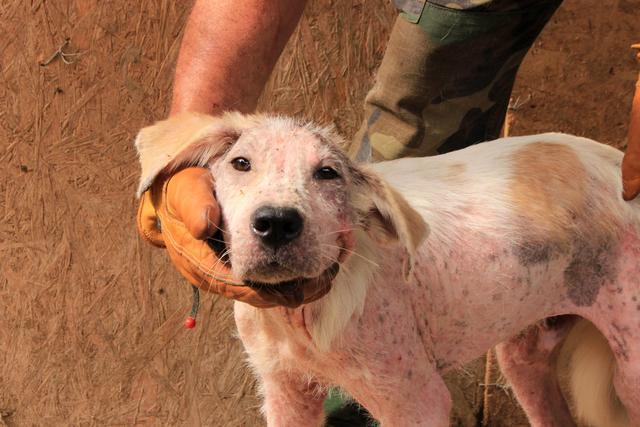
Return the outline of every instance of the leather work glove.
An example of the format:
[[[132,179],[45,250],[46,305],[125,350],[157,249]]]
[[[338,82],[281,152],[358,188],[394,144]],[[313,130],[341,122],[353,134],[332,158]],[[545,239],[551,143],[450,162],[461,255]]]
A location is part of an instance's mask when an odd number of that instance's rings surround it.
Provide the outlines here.
[[[153,177],[151,184],[143,186],[137,218],[137,227],[142,238],[158,247],[165,247],[175,267],[190,283],[203,290],[219,294],[226,298],[244,302],[259,308],[282,306],[293,308],[313,301],[325,295],[331,289],[331,283],[337,271],[330,269],[319,278],[302,280],[294,285],[264,285],[250,286],[234,278],[229,265],[221,259],[213,248],[219,243],[225,246],[218,226],[220,222],[220,210],[214,195],[214,179],[206,167],[187,167],[172,174],[156,173],[149,174],[145,172],[156,167],[149,168],[144,158],[156,134],[185,137],[185,130],[174,131],[173,127],[180,127],[183,122],[179,116],[160,123],[159,133],[152,127],[142,131],[136,143],[143,167],[143,182],[148,181],[149,176]],[[177,150],[164,149],[168,158],[177,158]],[[188,146],[193,145],[188,141],[177,145]]]
[[[640,74],[639,76],[633,100],[631,112],[627,147],[622,164],[623,194],[623,198],[628,201],[634,199],[640,192]],[[640,44],[634,44],[632,48],[640,49]],[[640,59],[640,52],[637,57]]]

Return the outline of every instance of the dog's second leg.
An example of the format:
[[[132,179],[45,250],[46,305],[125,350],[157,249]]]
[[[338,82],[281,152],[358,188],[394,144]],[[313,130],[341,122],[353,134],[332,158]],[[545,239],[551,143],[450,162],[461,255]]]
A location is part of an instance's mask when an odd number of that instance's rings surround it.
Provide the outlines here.
[[[616,365],[613,381],[616,395],[625,408],[629,426],[640,426],[640,332],[637,321],[640,317],[631,311],[640,312],[640,303],[637,302],[640,298],[635,297],[636,301],[632,301],[637,304],[631,308],[627,305],[625,309],[618,312],[625,315],[619,317],[628,321],[625,323],[621,321],[608,323],[602,328],[614,354]],[[626,319],[633,319],[632,322]]]
[[[496,349],[497,358],[502,372],[510,384],[512,389],[533,427],[565,427],[575,426],[569,409],[559,387],[556,372],[556,363],[559,347],[577,318],[570,316],[564,316],[545,320],[527,329],[515,337],[498,345]]]
[[[259,379],[263,396],[263,410],[268,426],[299,427],[310,427],[321,426],[324,421],[323,403],[326,395],[325,391],[309,376],[296,369],[295,361],[283,359],[279,349],[283,348],[270,340],[269,334],[273,334],[273,323],[267,323],[268,319],[266,315],[243,303],[236,303],[234,307],[234,313],[239,335],[247,353],[249,362]]]
[[[640,426],[640,365],[637,361],[640,356],[640,346],[636,345],[633,354],[637,356],[633,360],[630,356],[629,359],[621,360],[617,357],[617,370],[614,377],[614,385],[616,393],[621,402],[625,406],[629,421],[629,426]]]
[[[640,280],[640,236],[633,233],[626,236],[621,245],[622,253],[618,267],[619,277],[609,289],[608,293],[600,292],[609,296],[608,311],[598,310],[594,312],[593,322],[603,334],[607,340],[613,352],[616,364],[613,381],[616,394],[626,409],[629,425],[635,427],[640,426]]]

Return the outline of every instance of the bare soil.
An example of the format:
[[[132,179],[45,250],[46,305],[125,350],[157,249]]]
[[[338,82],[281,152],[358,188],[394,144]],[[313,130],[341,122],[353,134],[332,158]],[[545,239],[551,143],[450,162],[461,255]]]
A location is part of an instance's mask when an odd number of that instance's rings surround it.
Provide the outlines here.
[[[139,128],[167,115],[173,70],[190,2],[98,0],[7,0],[0,3],[0,325],[0,425],[181,425],[244,426],[262,425],[254,380],[245,366],[228,301],[206,295],[195,331],[181,326],[190,304],[190,289],[170,265],[163,251],[150,247],[137,237],[134,222],[137,203],[134,194],[139,171],[132,141]],[[566,0],[526,59],[513,96],[517,100],[512,135],[555,130],[579,134],[622,148],[637,68],[629,45],[640,40],[640,9],[634,0]],[[394,13],[387,0],[312,0],[263,97],[260,109],[299,115],[325,123],[332,122],[348,137],[359,126],[363,98],[381,59]],[[484,363],[480,359],[459,372],[452,381],[458,425],[479,425]],[[497,387],[491,401],[491,426],[526,425],[507,388]],[[44,64],[66,39],[64,62],[59,56]]]

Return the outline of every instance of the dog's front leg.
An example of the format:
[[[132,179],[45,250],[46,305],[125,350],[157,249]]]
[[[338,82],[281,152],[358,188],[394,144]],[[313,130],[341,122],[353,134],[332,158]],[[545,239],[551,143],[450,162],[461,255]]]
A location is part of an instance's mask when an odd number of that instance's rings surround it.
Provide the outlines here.
[[[306,381],[303,377],[291,372],[277,371],[263,375],[261,379],[264,396],[263,410],[267,421],[267,426],[288,427],[301,426],[299,427],[313,427],[323,425],[324,419],[323,404],[326,393],[312,381]]]
[[[297,365],[294,360],[284,358],[280,351],[284,346],[280,345],[273,337],[281,326],[271,317],[273,313],[261,312],[246,304],[236,303],[234,309],[236,323],[240,337],[247,352],[249,362],[259,379],[264,398],[263,409],[268,426],[303,426],[321,426],[324,419],[323,412],[323,404],[325,393],[315,382],[306,378],[300,371],[294,370]],[[279,335],[280,340],[285,339]]]

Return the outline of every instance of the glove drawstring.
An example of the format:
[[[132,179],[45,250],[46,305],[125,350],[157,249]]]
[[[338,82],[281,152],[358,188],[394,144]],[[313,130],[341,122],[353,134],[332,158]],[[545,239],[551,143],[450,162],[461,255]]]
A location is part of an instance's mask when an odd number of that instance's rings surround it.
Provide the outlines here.
[[[187,329],[193,329],[196,325],[196,318],[199,307],[200,299],[199,292],[199,288],[193,285],[192,286],[192,306],[189,315],[185,320],[184,325]]]

